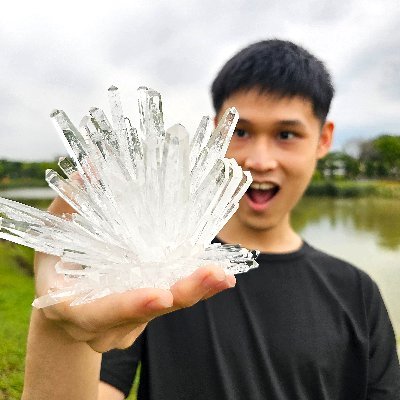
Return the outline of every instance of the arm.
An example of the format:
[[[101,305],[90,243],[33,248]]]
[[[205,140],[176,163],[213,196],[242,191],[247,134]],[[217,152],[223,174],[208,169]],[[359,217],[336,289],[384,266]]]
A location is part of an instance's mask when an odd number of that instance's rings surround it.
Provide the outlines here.
[[[92,350],[86,343],[77,341],[68,335],[63,329],[47,319],[41,311],[33,310],[31,320],[28,342],[23,399],[79,399],[95,399],[97,395],[97,379],[101,355]]]
[[[123,400],[125,399],[125,395],[120,391],[114,387],[108,384],[101,381],[99,383],[99,392],[98,399],[96,400]]]
[[[383,300],[376,284],[372,280],[365,291],[366,295],[366,307],[369,330],[369,364],[368,389],[367,400],[396,400],[400,398],[400,369],[396,347],[396,342],[392,326]]]
[[[120,294],[114,294],[87,304],[70,307],[64,302],[41,310],[33,310],[28,339],[24,389],[22,400],[31,400],[54,399],[61,400],[94,400],[98,398],[99,378],[101,353],[114,348],[125,348],[131,345],[142,332],[149,321],[154,318],[177,309],[190,306],[223,290],[235,285],[235,277],[226,276],[221,269],[216,267],[205,267],[198,270],[190,276],[176,283],[169,291],[160,289],[140,289]],[[38,253],[35,262],[35,276],[37,295],[45,294],[55,278],[54,266],[58,258]],[[64,202],[58,198],[49,210],[59,213],[68,211]],[[102,384],[102,393],[106,390]]]
[[[102,358],[100,374],[100,381],[99,393],[105,387],[113,387],[125,395],[123,397],[128,397],[131,391],[136,376],[139,371],[139,365],[142,358],[142,352],[146,344],[146,332],[144,332],[135,342],[132,346],[124,350],[114,349],[103,354]]]

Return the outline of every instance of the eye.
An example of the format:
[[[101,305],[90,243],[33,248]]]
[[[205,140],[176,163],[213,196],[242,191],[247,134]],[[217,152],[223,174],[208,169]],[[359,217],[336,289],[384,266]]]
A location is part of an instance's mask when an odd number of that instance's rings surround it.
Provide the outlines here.
[[[280,131],[278,135],[280,140],[289,140],[293,139],[297,136],[294,132],[288,131]]]
[[[248,132],[246,130],[242,129],[237,129],[234,131],[234,135],[235,135],[239,138],[244,138],[248,136]]]

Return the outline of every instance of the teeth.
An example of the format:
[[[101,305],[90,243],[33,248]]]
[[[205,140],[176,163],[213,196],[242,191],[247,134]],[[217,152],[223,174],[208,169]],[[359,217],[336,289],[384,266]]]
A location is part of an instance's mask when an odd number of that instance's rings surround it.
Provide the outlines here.
[[[270,183],[258,183],[254,182],[249,186],[253,189],[260,190],[268,190],[273,188],[277,185]]]

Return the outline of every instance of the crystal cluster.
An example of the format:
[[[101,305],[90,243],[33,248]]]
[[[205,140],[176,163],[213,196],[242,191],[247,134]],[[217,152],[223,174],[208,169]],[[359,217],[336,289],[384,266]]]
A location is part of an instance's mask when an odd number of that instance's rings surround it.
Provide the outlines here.
[[[34,301],[34,307],[43,307],[67,300],[73,305],[85,303],[112,293],[119,293],[130,289],[146,287],[168,287],[203,264],[219,264],[230,274],[242,273],[258,265],[255,260],[257,253],[235,245],[210,244],[212,240],[237,209],[239,201],[253,180],[250,173],[242,170],[234,160],[224,158],[227,148],[238,118],[235,108],[228,109],[214,131],[209,117],[204,117],[191,141],[185,128],[180,123],[164,131],[161,96],[157,91],[143,87],[138,88],[138,101],[140,126],[137,130],[123,112],[118,89],[113,86],[108,90],[112,117],[112,125],[101,108],[91,108],[77,129],[62,109],[53,111],[51,117],[71,158],[60,158],[59,165],[67,178],[52,170],[46,170],[46,180],[51,188],[77,212],[59,217],[0,197],[0,237],[61,258],[55,267],[62,278],[47,294]]]

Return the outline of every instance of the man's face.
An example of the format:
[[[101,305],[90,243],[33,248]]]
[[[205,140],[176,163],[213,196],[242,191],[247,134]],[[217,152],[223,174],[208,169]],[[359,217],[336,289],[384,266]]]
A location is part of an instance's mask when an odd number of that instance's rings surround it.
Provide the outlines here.
[[[256,89],[246,92],[239,92],[232,95],[225,101],[217,118],[220,118],[226,109],[233,106],[237,108],[240,118],[228,149],[226,157],[235,159],[244,170],[249,170],[253,177],[253,182],[250,188],[240,202],[239,209],[232,218],[234,225],[239,228],[246,228],[252,230],[268,230],[288,222],[290,212],[304,192],[313,174],[317,160],[326,154],[330,147],[333,128],[333,123],[327,122],[321,129],[321,123],[313,113],[311,102],[300,97],[282,98],[261,94]]]

